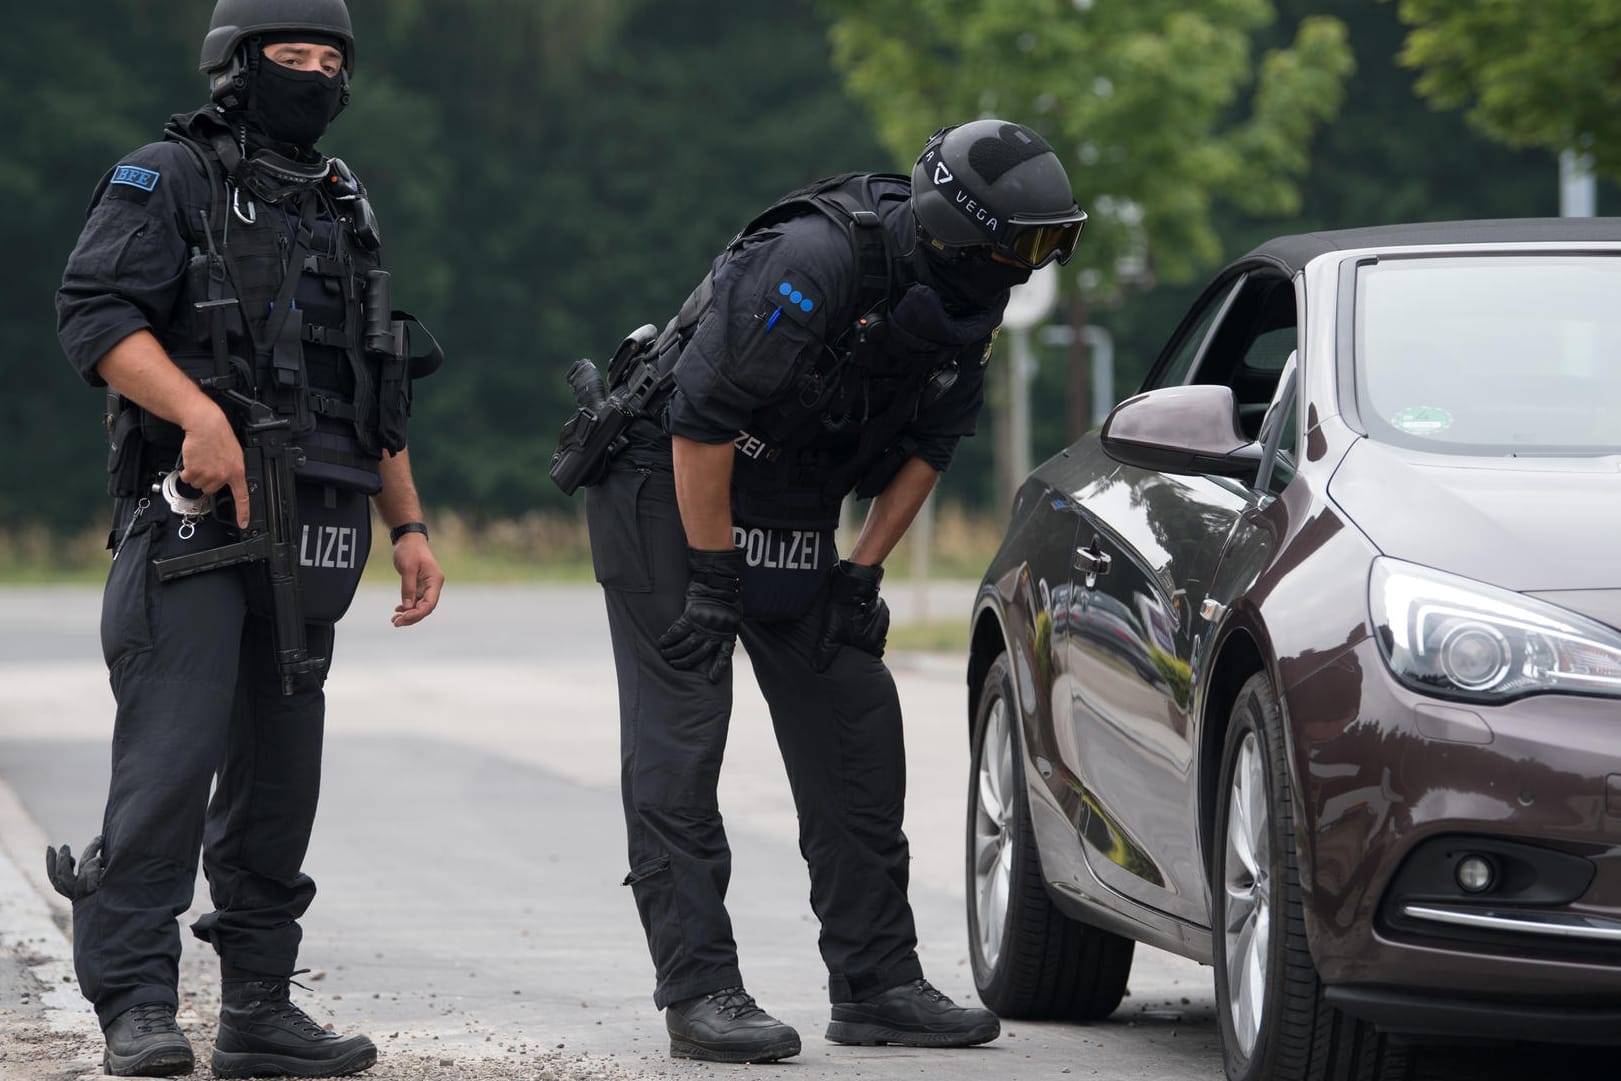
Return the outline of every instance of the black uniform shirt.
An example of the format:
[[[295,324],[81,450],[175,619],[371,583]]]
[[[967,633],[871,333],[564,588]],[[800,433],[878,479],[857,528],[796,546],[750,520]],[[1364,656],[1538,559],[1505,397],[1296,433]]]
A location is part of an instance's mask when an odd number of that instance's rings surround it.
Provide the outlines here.
[[[187,235],[201,232],[200,220],[191,231],[184,228],[183,216],[210,206],[209,184],[201,166],[186,148],[173,142],[157,142],[135,150],[105,176],[96,189],[85,226],[68,261],[57,297],[59,339],[70,363],[91,386],[105,385],[94,368],[113,346],[137,331],[148,330],[161,338],[175,316],[174,308],[183,287],[189,253]]]
[[[860,313],[855,310],[858,274],[849,234],[822,215],[810,212],[746,238],[714,274],[714,303],[697,325],[675,368],[675,388],[668,411],[670,433],[704,443],[736,441],[762,413],[785,402],[831,342],[848,331]],[[949,466],[958,440],[974,432],[984,393],[984,363],[989,359],[989,337],[958,351],[958,378],[947,393],[923,406],[899,434],[915,445],[913,453],[941,472]],[[892,251],[905,251],[913,245],[909,205],[900,201],[884,205],[883,219]],[[900,295],[917,277],[904,257],[895,261],[894,295]],[[926,368],[917,369],[919,380],[929,375]]]

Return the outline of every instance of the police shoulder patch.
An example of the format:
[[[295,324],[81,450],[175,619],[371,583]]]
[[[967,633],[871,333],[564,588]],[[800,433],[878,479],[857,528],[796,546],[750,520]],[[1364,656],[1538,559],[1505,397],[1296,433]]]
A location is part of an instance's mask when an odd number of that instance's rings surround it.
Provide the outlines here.
[[[126,163],[117,166],[108,176],[101,197],[107,200],[144,205],[151,199],[162,175],[159,171]]]
[[[765,282],[758,317],[764,320],[767,332],[775,327],[781,319],[787,318],[801,325],[809,325],[816,316],[823,302],[821,290],[807,274],[790,269],[773,275]]]
[[[147,169],[137,166],[125,164],[115,168],[109,181],[109,185],[126,185],[149,193],[155,190],[161,175],[158,171]]]

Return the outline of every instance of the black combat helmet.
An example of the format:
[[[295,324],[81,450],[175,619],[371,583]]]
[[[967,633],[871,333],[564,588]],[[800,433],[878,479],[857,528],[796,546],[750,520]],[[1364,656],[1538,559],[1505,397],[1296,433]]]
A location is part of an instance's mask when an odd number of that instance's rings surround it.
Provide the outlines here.
[[[1031,269],[1056,259],[1065,263],[1073,253],[1087,215],[1077,205],[1067,173],[1053,149],[1039,134],[1024,126],[993,118],[941,129],[932,136],[914,166],[912,192],[914,217],[921,242],[936,255],[950,258],[988,249]]]
[[[202,49],[199,71],[222,74],[230,65],[240,46],[252,36],[303,31],[341,42],[345,71],[352,74],[355,57],[355,44],[351,21],[345,0],[217,0]]]

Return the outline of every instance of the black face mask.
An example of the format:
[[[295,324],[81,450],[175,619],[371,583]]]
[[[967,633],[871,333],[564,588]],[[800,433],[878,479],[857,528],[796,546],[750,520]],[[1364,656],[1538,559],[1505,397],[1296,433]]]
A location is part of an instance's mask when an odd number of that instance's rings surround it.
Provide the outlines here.
[[[1014,286],[1026,283],[1031,273],[1029,268],[997,262],[986,252],[975,252],[950,260],[943,259],[926,247],[922,247],[926,266],[925,278],[944,298],[947,308],[959,315],[987,311],[1000,312],[1007,304],[1009,290]]]
[[[251,86],[245,114],[272,139],[305,149],[313,148],[331,122],[342,110],[346,102],[347,90],[342,74],[330,77],[319,71],[304,71],[287,68],[263,58],[259,64]]]
[[[953,313],[936,290],[924,283],[913,283],[891,308],[882,329],[887,353],[903,356],[923,356],[934,360],[943,352],[953,351],[984,339],[994,331],[1001,321],[1001,306],[968,313]]]

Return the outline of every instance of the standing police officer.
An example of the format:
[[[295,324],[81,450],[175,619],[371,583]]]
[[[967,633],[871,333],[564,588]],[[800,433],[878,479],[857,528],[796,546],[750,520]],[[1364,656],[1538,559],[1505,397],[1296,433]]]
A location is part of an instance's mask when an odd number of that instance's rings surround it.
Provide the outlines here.
[[[363,188],[344,165],[313,148],[347,101],[356,45],[344,0],[218,0],[201,53],[213,104],[171,119],[161,141],[137,149],[102,179],[58,294],[59,335],[68,358],[87,383],[108,386],[114,533],[100,632],[117,706],[104,828],[76,865],[68,848],[47,853],[52,882],[74,902],[75,969],[105,1031],[108,1074],[152,1077],[190,1072],[194,1053],[175,1021],[180,943],[175,918],[190,905],[200,849],[214,907],[192,929],[220,955],[223,1002],[211,1065],[216,1076],[333,1076],[367,1069],[377,1056],[370,1039],[327,1032],[289,1000],[304,914],[316,889],[301,869],[318,799],[326,675],[336,621],[349,606],[370,546],[369,496],[391,532],[403,596],[392,623],[411,626],[434,611],[444,578],[430,549],[404,443],[412,371],[403,324],[389,307],[378,232]]]
[[[923,978],[908,897],[908,845],[902,830],[905,764],[899,698],[882,658],[889,614],[879,592],[883,561],[904,533],[980,412],[990,343],[1010,291],[1036,267],[1071,254],[1085,220],[1059,159],[1038,134],[1018,124],[984,119],[935,133],[910,176],[856,175],[832,178],[783,197],[734,239],[656,343],[641,382],[661,389],[586,502],[595,568],[606,595],[620,695],[623,793],[633,890],[656,969],[655,1004],[665,1009],[672,1056],[727,1061],[771,1061],[799,1053],[799,1033],[762,1011],[744,989],[725,899],[731,862],[715,794],[731,706],[729,659],[740,636],[770,710],[797,807],[833,1012],[826,1038],[839,1043],[957,1047],[994,1040],[1000,1024],[988,1010],[958,1007]],[[849,558],[838,560],[832,538],[843,498],[852,490],[873,503]]]

